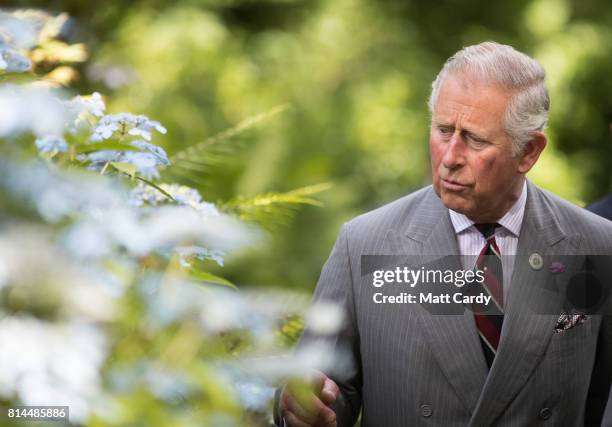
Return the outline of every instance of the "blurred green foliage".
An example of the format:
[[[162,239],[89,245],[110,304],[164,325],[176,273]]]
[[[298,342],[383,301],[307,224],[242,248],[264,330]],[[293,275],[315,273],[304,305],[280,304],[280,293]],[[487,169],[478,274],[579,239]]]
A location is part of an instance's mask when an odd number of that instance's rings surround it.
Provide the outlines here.
[[[200,187],[205,199],[220,202],[328,182],[334,186],[317,196],[325,208],[307,207],[296,213],[293,223],[273,229],[265,245],[230,261],[223,274],[239,286],[275,286],[312,289],[341,222],[429,183],[426,102],[432,80],[447,57],[463,46],[489,39],[510,44],[540,60],[548,72],[552,103],[548,148],[530,177],[538,184],[582,205],[612,190],[610,123],[612,119],[612,55],[612,7],[607,0],[506,0],[492,2],[482,0],[396,1],[339,0],[319,1],[295,0],[110,0],[100,4],[77,0],[57,1],[8,1],[8,6],[29,6],[67,12],[75,18],[72,36],[90,46],[92,61],[81,68],[76,87],[82,94],[96,90],[113,94],[109,111],[139,111],[164,123],[170,132],[158,141],[172,155],[237,124],[248,117],[290,104],[290,108],[250,129],[232,136],[214,149],[194,157],[192,166],[213,185]]]

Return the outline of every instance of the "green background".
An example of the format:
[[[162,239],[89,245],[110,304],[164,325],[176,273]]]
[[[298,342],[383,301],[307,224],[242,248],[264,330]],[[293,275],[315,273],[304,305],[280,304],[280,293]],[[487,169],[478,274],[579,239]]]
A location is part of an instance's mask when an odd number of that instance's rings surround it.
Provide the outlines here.
[[[219,204],[234,197],[289,190],[330,181],[334,186],[316,196],[325,205],[301,207],[291,218],[271,217],[266,238],[251,250],[230,258],[220,274],[242,287],[277,287],[312,290],[342,222],[408,193],[429,183],[427,140],[428,122],[426,103],[432,81],[447,57],[465,45],[491,40],[509,44],[537,58],[547,70],[552,102],[546,152],[529,176],[534,182],[582,206],[612,190],[610,123],[612,119],[612,7],[607,0],[412,1],[335,0],[331,1],[162,0],[158,1],[49,1],[5,2],[5,6],[38,7],[54,12],[68,12],[73,18],[67,41],[87,43],[92,58],[79,68],[79,78],[72,88],[76,94],[97,91],[109,95],[108,112],[128,111],[146,115],[165,124],[169,133],[155,140],[171,154],[240,123],[244,119],[288,103],[290,108],[223,143],[180,178],[185,184],[199,187],[205,199]]]

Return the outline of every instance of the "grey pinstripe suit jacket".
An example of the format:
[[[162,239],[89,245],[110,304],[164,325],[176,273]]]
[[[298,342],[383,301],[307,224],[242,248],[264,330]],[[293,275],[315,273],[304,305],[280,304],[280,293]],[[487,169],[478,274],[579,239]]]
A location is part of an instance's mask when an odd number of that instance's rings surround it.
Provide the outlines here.
[[[361,274],[361,256],[378,254],[443,256],[459,253],[449,214],[430,186],[345,223],[330,256],[323,269],[314,296],[314,301],[331,300],[343,305],[348,318],[344,330],[328,339],[336,347],[350,349],[353,366],[330,374],[340,387],[341,393],[335,405],[339,426],[353,426],[362,408],[362,426],[379,427],[433,425],[440,426],[523,426],[540,425],[563,426],[600,425],[608,396],[612,374],[612,324],[609,316],[590,315],[584,323],[561,333],[553,333],[562,308],[559,301],[546,297],[551,314],[537,314],[523,309],[525,302],[541,296],[534,283],[548,273],[546,268],[538,271],[529,266],[528,255],[536,252],[545,257],[563,254],[612,254],[612,224],[528,183],[528,197],[508,299],[500,346],[491,371],[487,368],[472,313],[468,311],[452,315],[433,315],[418,304],[373,304],[371,276]],[[319,338],[306,330],[298,346]]]

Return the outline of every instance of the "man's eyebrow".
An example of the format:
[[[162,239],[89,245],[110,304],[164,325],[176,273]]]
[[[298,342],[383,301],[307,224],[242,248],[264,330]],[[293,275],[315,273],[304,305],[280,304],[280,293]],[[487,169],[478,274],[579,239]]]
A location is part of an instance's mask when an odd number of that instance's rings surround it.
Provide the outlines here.
[[[463,128],[463,126],[460,130],[461,134],[469,136],[479,140],[487,141],[490,139],[485,136],[479,132],[475,131],[471,129]],[[435,126],[450,128],[455,129],[454,123],[450,122],[446,122],[443,120],[438,119],[434,119]]]
[[[461,132],[475,139],[484,141],[488,141],[488,138],[481,134],[477,132],[472,131],[467,129],[462,129]]]
[[[455,125],[451,122],[446,122],[442,120],[436,119],[433,120],[436,126],[440,126],[444,127],[455,128]]]

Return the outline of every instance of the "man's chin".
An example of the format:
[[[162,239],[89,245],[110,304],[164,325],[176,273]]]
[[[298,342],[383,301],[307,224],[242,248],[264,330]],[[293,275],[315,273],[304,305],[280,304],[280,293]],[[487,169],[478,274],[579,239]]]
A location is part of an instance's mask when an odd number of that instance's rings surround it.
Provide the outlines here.
[[[469,207],[464,198],[454,193],[450,193],[443,190],[439,195],[439,196],[444,206],[456,212],[466,215],[469,213]]]

